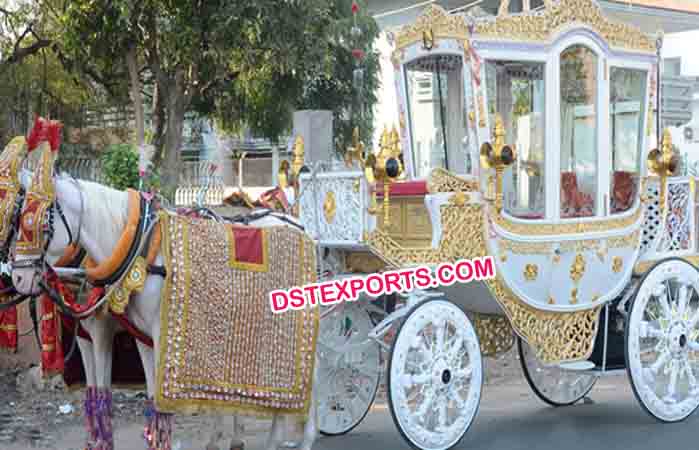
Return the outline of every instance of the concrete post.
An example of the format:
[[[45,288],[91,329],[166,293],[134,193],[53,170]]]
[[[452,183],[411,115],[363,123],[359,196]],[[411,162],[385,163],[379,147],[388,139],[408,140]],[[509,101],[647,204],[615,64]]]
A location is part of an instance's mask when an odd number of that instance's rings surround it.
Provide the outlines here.
[[[279,147],[276,145],[272,145],[272,186],[278,186],[278,173],[280,164],[279,153]]]

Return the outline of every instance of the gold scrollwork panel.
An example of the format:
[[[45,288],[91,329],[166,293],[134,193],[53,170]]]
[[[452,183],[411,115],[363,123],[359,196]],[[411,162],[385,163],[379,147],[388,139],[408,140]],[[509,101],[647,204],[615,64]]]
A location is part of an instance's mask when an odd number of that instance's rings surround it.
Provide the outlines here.
[[[598,320],[601,307],[572,312],[552,312],[536,309],[523,302],[509,290],[501,277],[497,276],[485,282],[491,293],[504,310],[512,329],[535,349],[537,356],[541,361],[549,363],[587,359],[591,355],[598,327]],[[377,230],[369,236],[368,242],[373,252],[394,267],[416,266],[422,264],[434,264],[466,258],[472,258],[488,255],[485,239],[486,227],[483,204],[469,204],[462,206],[447,204],[440,207],[444,233],[438,249],[426,248],[404,247],[382,231]]]
[[[468,315],[475,327],[479,340],[481,352],[483,356],[490,357],[497,356],[510,350],[514,344],[515,340],[515,335],[507,317],[474,313],[469,313]]]
[[[576,23],[586,25],[594,30],[613,47],[648,53],[655,53],[656,45],[653,39],[636,27],[626,24],[612,21],[604,16],[599,5],[594,0],[561,0],[548,7],[542,12],[531,12],[522,14],[501,16],[493,19],[480,20],[476,25],[476,37],[534,42],[547,42],[559,30],[568,25]]]

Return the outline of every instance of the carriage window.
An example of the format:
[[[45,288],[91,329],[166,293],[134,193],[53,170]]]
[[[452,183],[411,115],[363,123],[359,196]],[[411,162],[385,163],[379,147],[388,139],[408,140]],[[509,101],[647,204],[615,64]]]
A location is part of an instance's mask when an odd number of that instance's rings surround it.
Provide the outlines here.
[[[463,64],[461,56],[451,55],[437,55],[419,59],[406,65],[406,76],[413,163],[416,177],[426,177],[433,168],[445,168],[459,174],[469,173],[472,166],[468,149],[468,138],[466,116],[464,112],[464,99],[462,69]]]
[[[516,217],[535,219],[544,217],[545,203],[544,199],[545,179],[544,175],[545,129],[544,121],[545,101],[544,64],[538,63],[507,61],[487,61],[486,66],[486,77],[488,101],[488,107],[492,124],[496,113],[501,115],[506,133],[506,143],[513,145],[517,153],[516,163],[505,171],[503,182],[504,206],[506,212]]]
[[[575,45],[562,52],[560,60],[561,138],[561,181],[561,217],[579,217],[595,215],[597,190],[597,81],[598,59],[595,53],[582,45]]]
[[[647,73],[645,71],[613,67],[610,70],[610,133],[612,161],[610,209],[613,214],[629,210],[632,206],[637,195],[639,185],[642,138],[644,129],[645,99]]]

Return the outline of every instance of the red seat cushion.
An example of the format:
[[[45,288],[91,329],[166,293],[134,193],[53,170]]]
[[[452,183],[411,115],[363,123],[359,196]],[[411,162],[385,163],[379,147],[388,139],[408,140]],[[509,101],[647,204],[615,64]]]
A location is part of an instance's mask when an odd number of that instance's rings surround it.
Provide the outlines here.
[[[423,196],[428,193],[427,186],[427,182],[424,180],[416,180],[412,181],[406,181],[391,183],[389,192],[391,196]],[[376,188],[377,196],[383,196],[383,183],[377,183]]]

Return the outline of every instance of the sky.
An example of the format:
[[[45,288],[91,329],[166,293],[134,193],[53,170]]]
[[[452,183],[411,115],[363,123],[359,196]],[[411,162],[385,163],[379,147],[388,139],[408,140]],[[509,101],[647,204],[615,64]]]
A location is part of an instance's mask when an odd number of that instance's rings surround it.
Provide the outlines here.
[[[681,67],[682,76],[699,76],[699,54],[696,47],[699,40],[699,30],[689,31],[689,32],[670,34],[666,36],[663,54],[664,58],[680,56],[682,58]]]

